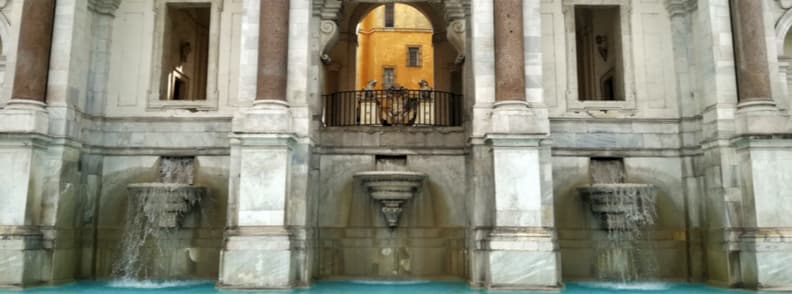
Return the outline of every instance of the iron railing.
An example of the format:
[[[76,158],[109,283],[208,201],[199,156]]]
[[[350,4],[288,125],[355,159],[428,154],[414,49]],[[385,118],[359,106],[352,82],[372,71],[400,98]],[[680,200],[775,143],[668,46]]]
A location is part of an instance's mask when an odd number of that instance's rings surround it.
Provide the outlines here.
[[[428,90],[391,89],[393,90],[375,90],[343,91],[323,96],[324,106],[323,121],[325,126],[331,127],[346,126],[462,126],[462,96],[448,92]]]

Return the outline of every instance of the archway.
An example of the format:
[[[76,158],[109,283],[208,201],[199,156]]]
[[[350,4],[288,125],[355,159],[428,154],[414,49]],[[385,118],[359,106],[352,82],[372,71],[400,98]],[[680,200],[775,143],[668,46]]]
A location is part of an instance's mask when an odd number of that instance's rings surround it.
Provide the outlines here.
[[[393,4],[402,5],[421,13],[431,25],[433,53],[431,57],[433,62],[434,80],[433,89],[452,92],[462,94],[462,64],[464,60],[464,51],[465,33],[464,14],[461,4],[455,6],[445,3],[427,2],[410,2],[362,0],[360,1],[345,1],[343,7],[337,7],[335,13],[337,18],[333,19],[333,11],[327,21],[323,21],[321,29],[323,36],[323,47],[324,77],[322,90],[327,93],[360,89],[357,80],[358,71],[357,58],[359,47],[357,32],[358,26],[362,20],[376,9],[384,9],[385,4]],[[448,11],[455,9],[450,7],[455,7],[460,11]],[[418,85],[404,86],[410,88]]]
[[[326,9],[322,10],[323,19],[320,27],[322,61],[324,65],[322,72],[321,86],[324,96],[323,122],[325,126],[393,125],[428,126],[460,126],[462,119],[462,82],[465,45],[465,12],[458,1],[412,1],[408,2],[364,0],[338,2],[334,0],[325,0],[325,9],[329,3],[335,3],[335,10]],[[384,14],[388,8],[412,21],[401,21],[397,18],[393,25],[405,27],[384,28]],[[423,55],[412,61],[423,60],[425,64],[422,68],[410,67],[410,55]],[[362,92],[392,90],[393,82],[397,83],[404,92]],[[415,32],[414,36],[405,39],[402,33]],[[370,81],[376,80],[378,85],[366,85]],[[363,59],[366,64],[359,64]]]

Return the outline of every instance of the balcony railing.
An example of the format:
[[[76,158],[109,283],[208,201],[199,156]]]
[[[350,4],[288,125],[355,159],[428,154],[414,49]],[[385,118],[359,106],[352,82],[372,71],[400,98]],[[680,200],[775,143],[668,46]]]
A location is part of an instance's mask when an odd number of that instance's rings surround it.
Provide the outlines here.
[[[325,126],[331,127],[346,126],[462,126],[462,96],[448,92],[429,90],[418,90],[396,89],[394,90],[367,90],[338,92],[323,96],[324,104],[323,122]]]

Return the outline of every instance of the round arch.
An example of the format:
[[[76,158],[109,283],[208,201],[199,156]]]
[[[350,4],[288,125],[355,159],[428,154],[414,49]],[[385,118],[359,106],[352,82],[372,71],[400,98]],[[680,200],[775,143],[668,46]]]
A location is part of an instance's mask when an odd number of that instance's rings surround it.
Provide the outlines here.
[[[775,27],[776,43],[778,55],[781,56],[784,54],[784,45],[787,35],[792,27],[792,9],[787,9],[777,22]]]
[[[460,38],[452,40],[447,36],[449,26],[454,22],[448,19],[447,8],[443,2],[421,1],[367,0],[344,1],[344,5],[337,12],[338,18],[335,19],[337,39],[332,39],[322,51],[327,53],[326,63],[322,89],[326,93],[333,93],[339,91],[356,90],[357,63],[357,40],[356,29],[358,24],[370,13],[376,8],[389,3],[396,3],[410,6],[422,14],[429,22],[432,28],[434,51],[433,59],[434,63],[435,89],[456,92],[462,92],[462,68],[459,56],[464,55],[464,50],[458,50],[463,46],[450,42]],[[328,26],[328,32],[333,32],[332,26]],[[461,37],[462,43],[465,37]]]

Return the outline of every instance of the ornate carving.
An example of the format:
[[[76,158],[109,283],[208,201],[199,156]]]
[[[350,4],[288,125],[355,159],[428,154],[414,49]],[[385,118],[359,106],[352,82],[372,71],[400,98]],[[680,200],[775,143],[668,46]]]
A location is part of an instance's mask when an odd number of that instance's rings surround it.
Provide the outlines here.
[[[464,18],[462,19],[457,19],[450,22],[447,31],[447,38],[449,42],[456,50],[458,54],[455,63],[458,64],[464,62],[465,58],[466,50],[466,46],[465,42],[466,38],[466,23]]]
[[[95,12],[99,14],[103,14],[113,16],[115,12],[118,8],[120,4],[121,0],[88,0],[88,9]]]
[[[339,0],[314,0],[313,3],[314,15],[320,17],[320,50],[319,52],[321,61],[326,65],[332,62],[328,52],[335,46],[339,38],[340,31],[337,22],[340,19],[343,6],[343,1]]]
[[[328,64],[332,61],[329,55],[329,51],[334,47],[337,42],[339,38],[339,29],[337,24],[335,20],[322,20],[320,24],[320,58],[324,64]]]

